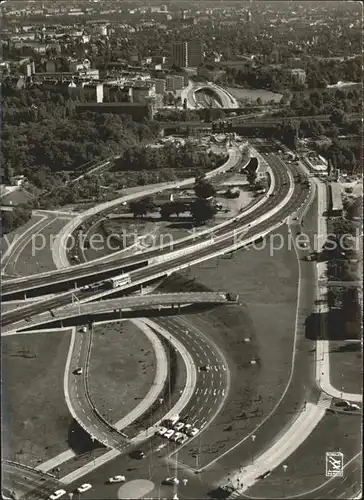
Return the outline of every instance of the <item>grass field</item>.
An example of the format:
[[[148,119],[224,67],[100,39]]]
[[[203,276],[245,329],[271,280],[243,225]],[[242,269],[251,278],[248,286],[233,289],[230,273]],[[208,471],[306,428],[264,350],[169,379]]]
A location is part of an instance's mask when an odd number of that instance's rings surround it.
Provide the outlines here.
[[[26,245],[15,263],[14,270],[18,275],[29,275],[43,272],[55,269],[55,266],[53,261],[51,245],[56,235],[68,221],[64,219],[56,219],[51,223],[39,232],[39,236],[34,239],[34,243],[31,241]],[[42,240],[44,237],[45,244],[44,248],[38,250],[42,244]]]
[[[211,442],[219,446],[218,455],[253,428],[276,404],[283,391],[288,379],[291,363],[295,322],[298,279],[298,268],[295,253],[285,248],[271,256],[267,247],[263,250],[243,250],[235,253],[232,259],[215,259],[191,268],[190,275],[186,274],[180,281],[173,277],[164,286],[174,289],[199,289],[199,283],[210,289],[232,292],[240,295],[241,306],[229,306],[215,309],[196,315],[188,315],[185,319],[204,332],[218,344],[225,354],[231,371],[232,386],[223,411],[203,434],[202,438],[208,450]],[[206,460],[213,459],[214,451],[206,452]],[[249,364],[253,358],[260,360],[256,365]],[[288,232],[284,226],[278,232],[284,234]],[[250,342],[245,343],[244,338],[249,338]],[[231,426],[230,431],[226,433],[227,426]],[[190,284],[185,284],[189,278]]]
[[[362,377],[363,371],[361,343],[357,342],[353,343],[338,342],[330,341],[330,379],[332,384],[337,390],[352,393],[362,393],[363,385],[363,379]]]
[[[32,466],[49,459],[68,448],[67,442],[69,429],[72,421],[65,402],[63,388],[63,380],[65,365],[71,335],[67,332],[50,332],[6,337],[2,341],[2,377],[3,381],[2,404],[2,433],[4,458],[12,459]]]
[[[2,236],[0,239],[0,249],[1,253],[5,253],[7,250],[9,246],[14,240],[17,235],[19,235],[19,236],[29,228],[41,220],[43,218],[40,216],[32,216],[30,220],[25,224],[14,231]]]
[[[226,90],[232,94],[236,99],[247,99],[254,102],[260,97],[263,103],[273,100],[277,103],[279,103],[282,97],[282,94],[277,93],[261,89],[247,89],[235,87],[226,87]]]
[[[124,321],[120,323],[111,323],[94,326],[94,339],[91,354],[89,374],[89,384],[92,401],[103,417],[111,423],[114,423],[129,413],[145,396],[153,383],[155,375],[155,355],[151,344],[145,334],[130,321]]]

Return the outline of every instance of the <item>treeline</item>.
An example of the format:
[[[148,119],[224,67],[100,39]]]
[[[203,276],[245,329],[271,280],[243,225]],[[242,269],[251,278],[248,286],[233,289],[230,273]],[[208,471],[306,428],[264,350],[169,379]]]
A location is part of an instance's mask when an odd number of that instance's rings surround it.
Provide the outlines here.
[[[223,163],[226,159],[201,149],[195,144],[189,142],[178,147],[172,143],[158,148],[134,146],[126,150],[122,157],[115,161],[114,171],[152,171],[165,170],[169,168],[173,168],[177,175],[180,170],[186,171],[187,170],[196,171],[197,169],[202,171],[213,170]]]
[[[12,168],[14,172],[24,174],[30,179],[37,174],[38,166],[47,166],[52,172],[71,171],[91,160],[113,156],[121,153],[131,145],[150,140],[156,136],[156,132],[147,125],[133,122],[130,117],[111,114],[84,113],[80,115],[62,119],[48,118],[38,122],[21,126],[11,126],[5,123],[1,134],[2,146],[0,160],[5,168]]]
[[[27,205],[18,205],[20,206],[14,207],[12,211],[3,211],[1,217],[1,235],[9,233],[28,222],[30,220],[32,213],[31,208]]]

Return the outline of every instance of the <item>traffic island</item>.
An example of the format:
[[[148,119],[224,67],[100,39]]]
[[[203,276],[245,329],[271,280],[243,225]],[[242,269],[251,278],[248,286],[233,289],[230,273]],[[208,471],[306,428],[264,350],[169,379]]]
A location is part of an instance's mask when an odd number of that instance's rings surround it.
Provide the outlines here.
[[[130,321],[122,321],[94,325],[94,334],[90,360],[88,385],[90,398],[100,414],[109,424],[114,424],[133,410],[147,394],[153,383],[156,372],[156,359],[152,344],[142,331]]]

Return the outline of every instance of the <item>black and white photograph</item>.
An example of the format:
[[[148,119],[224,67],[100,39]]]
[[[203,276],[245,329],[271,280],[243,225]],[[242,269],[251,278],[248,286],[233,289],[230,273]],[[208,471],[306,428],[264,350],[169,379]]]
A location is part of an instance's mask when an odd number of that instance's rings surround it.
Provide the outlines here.
[[[0,2],[0,23],[1,313],[1,497],[5,500],[236,500],[358,500],[362,498],[363,344],[363,3],[355,1],[267,0],[7,0]]]

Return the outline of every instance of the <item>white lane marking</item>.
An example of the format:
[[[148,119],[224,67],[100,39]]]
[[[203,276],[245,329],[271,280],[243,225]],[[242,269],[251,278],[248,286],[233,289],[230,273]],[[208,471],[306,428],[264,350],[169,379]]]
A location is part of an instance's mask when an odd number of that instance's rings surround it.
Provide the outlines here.
[[[223,388],[222,393],[223,397],[225,394],[225,390]]]
[[[216,397],[214,400],[214,405],[216,403],[217,399]]]
[[[218,371],[218,367],[215,365],[214,367],[215,371]]]
[[[190,410],[191,410],[192,412],[195,407],[195,405],[193,405]]]
[[[203,420],[202,418],[201,427],[204,427],[206,425],[207,421],[205,418]]]
[[[196,400],[198,403],[200,399],[200,396],[198,396]]]
[[[196,389],[195,393],[196,395],[199,394],[200,389]]]
[[[207,413],[209,414],[212,410],[213,409],[209,408]]]
[[[205,389],[204,394],[205,396],[207,394],[208,390],[209,389]]]

